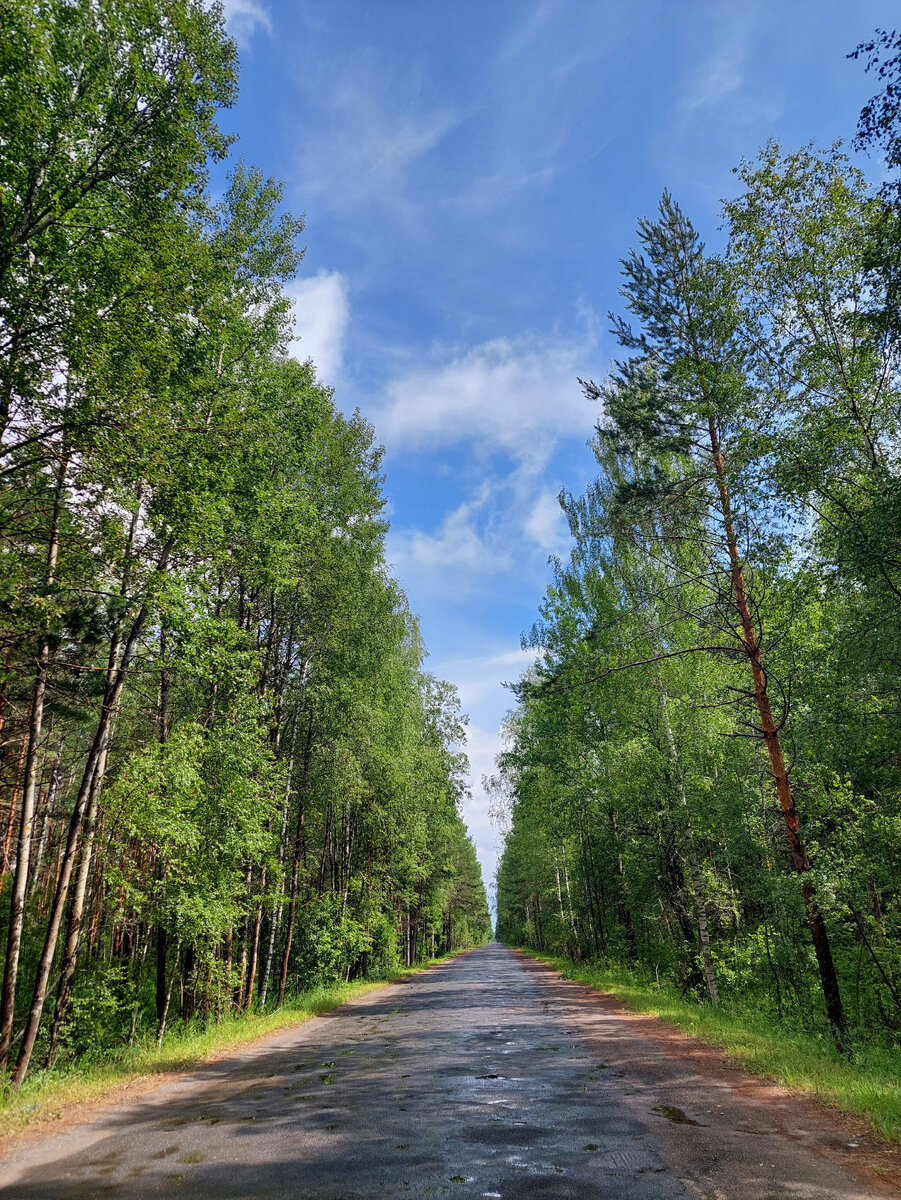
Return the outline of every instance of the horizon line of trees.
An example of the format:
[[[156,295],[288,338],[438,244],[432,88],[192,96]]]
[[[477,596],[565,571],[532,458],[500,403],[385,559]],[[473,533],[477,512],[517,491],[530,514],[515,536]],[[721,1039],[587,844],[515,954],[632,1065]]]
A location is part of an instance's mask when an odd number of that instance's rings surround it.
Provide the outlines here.
[[[747,1003],[812,1030],[829,1029],[843,1049],[862,1036],[896,1043],[901,1035],[901,706],[901,184],[873,187],[837,146],[787,152],[771,143],[737,169],[742,192],[724,204],[725,247],[713,254],[668,192],[653,219],[639,221],[637,245],[622,262],[623,311],[610,317],[621,354],[603,381],[582,381],[586,396],[601,405],[593,447],[599,473],[582,496],[561,495],[574,542],[569,562],[558,561],[539,618],[523,643],[540,650],[538,665],[521,679],[494,785],[508,833],[498,872],[498,936],[513,944],[625,966],[713,1004]],[[882,151],[890,168],[901,164],[901,34],[882,31],[856,51],[885,85],[861,113],[857,144]]]
[[[458,808],[464,791],[463,722],[454,688],[426,674],[417,622],[386,566],[379,448],[365,419],[342,416],[312,367],[287,357],[291,309],[283,287],[298,269],[301,222],[283,211],[280,185],[236,161],[221,201],[208,196],[208,171],[230,153],[215,118],[237,95],[237,57],[218,6],[183,0],[11,0],[0,51],[0,632],[0,927],[4,932],[0,1065],[18,1085],[32,1066],[99,1053],[184,1023],[281,1003],[292,990],[381,972],[485,940],[491,934],[484,884]]]

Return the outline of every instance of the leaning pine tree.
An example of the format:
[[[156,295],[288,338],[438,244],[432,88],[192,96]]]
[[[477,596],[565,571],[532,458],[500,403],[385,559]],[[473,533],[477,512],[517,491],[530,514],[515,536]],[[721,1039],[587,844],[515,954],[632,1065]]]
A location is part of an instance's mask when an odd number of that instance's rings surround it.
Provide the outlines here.
[[[800,877],[804,906],[816,956],[827,1015],[837,1040],[844,1038],[846,1020],[828,934],[818,901],[780,736],[787,712],[775,717],[760,628],[759,609],[739,539],[743,524],[734,509],[735,484],[742,481],[741,426],[751,415],[754,400],[743,369],[742,354],[736,338],[737,313],[727,273],[716,260],[706,255],[695,229],[668,195],[663,195],[657,221],[642,221],[639,226],[641,249],[624,260],[622,294],[638,325],[614,317],[619,344],[630,353],[604,384],[585,383],[586,395],[605,404],[605,436],[628,454],[669,457],[685,463],[685,477],[677,482],[650,478],[631,488],[631,499],[647,502],[656,521],[661,510],[673,508],[673,498],[690,498],[693,513],[700,506],[711,555],[711,578],[722,577],[724,652],[739,653],[749,665],[758,720],[756,731],[764,742],[783,817],[793,868]]]

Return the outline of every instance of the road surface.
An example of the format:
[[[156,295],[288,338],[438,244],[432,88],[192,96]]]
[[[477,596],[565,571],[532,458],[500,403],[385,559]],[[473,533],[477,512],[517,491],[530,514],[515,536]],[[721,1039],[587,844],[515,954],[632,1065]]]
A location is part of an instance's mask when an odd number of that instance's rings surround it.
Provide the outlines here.
[[[158,1196],[211,1200],[345,1200],[440,1197],[554,1200],[675,1200],[684,1196],[718,1200],[865,1200],[894,1193],[862,1181],[847,1131],[739,1072],[707,1070],[610,1004],[523,956],[494,943],[376,992],[149,1092],[127,1106],[97,1111],[89,1122],[49,1136],[17,1142],[0,1167],[0,1194],[25,1200],[139,1200]]]

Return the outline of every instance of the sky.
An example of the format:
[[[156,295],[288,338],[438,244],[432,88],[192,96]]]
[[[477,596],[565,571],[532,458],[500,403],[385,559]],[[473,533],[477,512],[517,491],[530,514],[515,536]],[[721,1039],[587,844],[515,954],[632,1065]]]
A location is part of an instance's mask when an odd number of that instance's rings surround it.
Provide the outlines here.
[[[568,554],[568,535],[557,498],[562,487],[578,494],[594,474],[588,442],[597,416],[577,380],[602,377],[616,351],[606,314],[618,304],[619,261],[631,248],[638,218],[653,215],[663,189],[671,191],[712,248],[721,240],[720,201],[738,190],[733,168],[770,139],[788,148],[853,138],[858,111],[879,86],[848,53],[877,28],[894,28],[900,18],[897,0],[624,0],[225,0],[226,22],[241,51],[241,98],[220,124],[239,136],[235,152],[285,183],[285,206],[305,215],[305,260],[294,284],[296,357],[311,358],[343,411],[362,410],[385,449],[389,561],[421,623],[431,672],[456,684],[468,715],[472,794],[463,811],[490,886],[499,848],[481,778],[493,772],[502,721],[513,700],[503,682],[516,679],[532,657],[520,647],[550,579],[549,558]]]

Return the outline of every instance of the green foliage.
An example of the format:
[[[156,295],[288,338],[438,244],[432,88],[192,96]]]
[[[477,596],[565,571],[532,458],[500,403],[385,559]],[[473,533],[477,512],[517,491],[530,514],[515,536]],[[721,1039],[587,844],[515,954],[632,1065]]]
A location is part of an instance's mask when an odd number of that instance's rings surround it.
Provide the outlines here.
[[[346,977],[352,965],[360,959],[361,955],[371,949],[372,943],[363,926],[342,910],[340,898],[332,895],[310,902],[305,909],[292,965],[294,976],[302,990]]]
[[[284,1001],[298,988],[392,970],[489,936],[486,893],[457,807],[466,763],[459,750],[464,723],[453,688],[426,675],[417,623],[385,564],[381,451],[362,417],[343,418],[312,366],[288,359],[291,307],[284,286],[298,268],[302,222],[283,209],[281,185],[242,162],[233,163],[225,193],[216,204],[204,193],[208,167],[229,149],[215,117],[235,96],[236,50],[223,31],[221,8],[182,0],[94,3],[84,0],[7,1],[0,36],[0,422],[3,487],[0,491],[2,788],[9,836],[2,871],[13,875],[0,1025],[0,1061],[18,1050],[17,1083],[33,1061],[65,1061]]]
[[[725,205],[730,240],[721,256],[710,256],[674,200],[665,194],[656,220],[639,223],[639,248],[623,262],[625,317],[614,318],[614,330],[629,356],[587,394],[604,404],[593,445],[600,474],[581,497],[563,497],[574,543],[570,560],[560,564],[528,641],[541,651],[537,667],[520,682],[497,783],[509,832],[498,873],[498,937],[517,945],[598,964],[611,979],[625,972],[679,991],[682,1013],[708,1001],[728,1015],[753,1012],[808,1039],[827,1035],[823,962],[810,940],[812,894],[827,934],[850,1032],[841,1049],[862,1063],[869,1053],[891,1061],[901,1036],[899,687],[897,514],[899,361],[892,250],[886,239],[895,215],[837,149],[786,154],[771,144],[737,172],[744,191]],[[761,692],[767,693],[785,755],[807,860],[803,894],[773,784],[774,757],[763,753]],[[894,1100],[873,1100],[879,1128],[896,1130]]]

